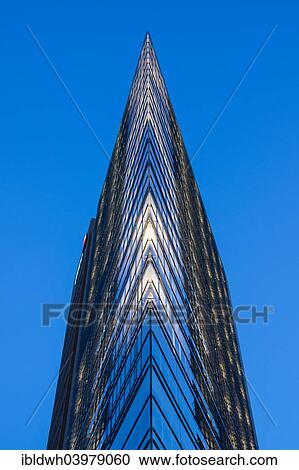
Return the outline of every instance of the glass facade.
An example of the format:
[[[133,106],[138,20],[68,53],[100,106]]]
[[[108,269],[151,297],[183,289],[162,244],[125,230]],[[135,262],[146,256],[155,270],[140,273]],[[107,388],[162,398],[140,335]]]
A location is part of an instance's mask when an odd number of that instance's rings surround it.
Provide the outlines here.
[[[56,408],[60,395],[58,386],[49,439],[48,448],[90,449],[254,449],[257,445],[225,274],[164,82],[150,38],[147,33],[141,53],[99,204],[97,216],[92,231],[91,267],[86,282],[85,302],[89,306],[80,325],[77,342],[72,345],[75,358],[72,369],[68,371],[71,388],[67,398],[67,413],[62,440],[56,441],[51,438],[57,426]],[[65,356],[62,360],[60,376],[64,373]]]

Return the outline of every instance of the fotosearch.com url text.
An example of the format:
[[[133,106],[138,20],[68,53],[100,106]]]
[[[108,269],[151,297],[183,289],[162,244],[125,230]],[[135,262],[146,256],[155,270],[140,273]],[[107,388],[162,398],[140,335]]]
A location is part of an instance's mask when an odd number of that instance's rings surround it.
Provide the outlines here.
[[[21,457],[22,461],[22,466],[29,466],[33,465],[40,466],[71,466],[75,465],[90,466],[119,467],[136,468],[136,464],[140,467],[158,467],[171,466],[184,467],[209,466],[252,466],[278,466],[278,459],[274,456],[266,456],[257,454],[243,455],[237,452],[233,455],[221,455],[216,456],[200,455],[200,453],[184,454],[178,453],[170,455],[164,455],[160,453],[148,454],[138,452],[137,456],[132,452],[127,453],[98,453],[94,454],[90,453],[69,453],[49,455],[45,453],[23,453]]]

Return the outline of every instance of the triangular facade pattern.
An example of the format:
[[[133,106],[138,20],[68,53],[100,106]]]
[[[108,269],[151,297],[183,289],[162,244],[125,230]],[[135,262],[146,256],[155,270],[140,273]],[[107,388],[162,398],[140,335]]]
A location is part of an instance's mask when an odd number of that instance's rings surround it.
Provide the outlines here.
[[[78,288],[85,304],[76,315],[82,319],[75,343],[72,339],[74,327],[68,326],[48,445],[49,448],[84,449],[254,449],[257,445],[225,274],[169,98],[150,38],[147,33],[143,46],[99,204],[97,217],[88,234],[89,248],[84,250],[72,297],[77,296]],[[88,273],[77,287],[83,269]],[[65,366],[71,351],[73,359],[70,366]],[[66,392],[65,381],[72,383]]]

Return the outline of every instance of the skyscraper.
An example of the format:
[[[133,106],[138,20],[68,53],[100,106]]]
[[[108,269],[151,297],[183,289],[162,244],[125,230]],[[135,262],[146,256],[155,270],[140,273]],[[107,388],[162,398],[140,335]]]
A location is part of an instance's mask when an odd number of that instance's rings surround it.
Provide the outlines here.
[[[48,448],[85,449],[254,449],[257,445],[225,274],[159,66],[148,33],[144,42],[99,203],[96,219],[90,226],[88,234],[88,251],[84,252],[75,281],[73,297],[78,295],[82,304],[77,307],[75,316],[81,326],[68,325],[48,444]]]

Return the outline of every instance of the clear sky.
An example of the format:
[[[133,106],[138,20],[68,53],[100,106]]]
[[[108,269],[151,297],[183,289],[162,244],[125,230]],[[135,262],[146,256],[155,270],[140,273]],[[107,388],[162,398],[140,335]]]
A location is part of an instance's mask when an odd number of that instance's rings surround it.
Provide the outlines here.
[[[193,153],[274,25],[278,26],[192,164],[196,175],[227,274],[234,305],[274,306],[268,324],[243,325],[238,328],[246,373],[255,391],[251,398],[260,448],[298,448],[299,401],[298,396],[298,241],[298,113],[299,105],[298,25],[299,7],[296,1],[226,1],[142,2],[54,1],[36,2],[30,1],[3,3],[0,24],[1,88],[0,190],[1,212],[1,312],[3,320],[1,330],[0,448],[45,448],[53,404],[55,385],[45,394],[58,371],[65,329],[63,319],[54,322],[51,328],[41,328],[41,304],[46,303],[63,303],[69,301],[73,278],[80,255],[82,239],[91,217],[95,215],[97,204],[107,169],[107,159],[26,29],[28,23],[42,45],[108,152],[112,151],[139,53],[146,30],[150,32],[189,154]],[[26,423],[43,397],[42,403],[28,425]]]

